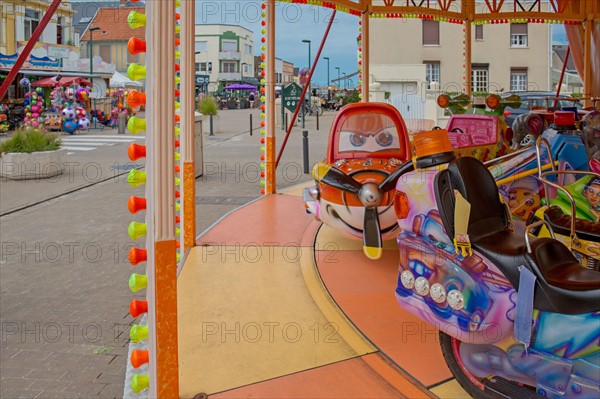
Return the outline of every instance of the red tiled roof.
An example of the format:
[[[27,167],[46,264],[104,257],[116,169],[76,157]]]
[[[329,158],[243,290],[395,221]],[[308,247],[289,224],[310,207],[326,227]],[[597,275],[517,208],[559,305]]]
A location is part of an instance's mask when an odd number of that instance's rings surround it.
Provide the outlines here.
[[[128,26],[127,17],[131,11],[136,11],[145,14],[145,7],[107,7],[105,8],[99,8],[97,13],[82,36],[81,41],[89,41],[89,27],[98,27],[101,29],[94,32],[93,37],[94,42],[111,41],[128,41],[132,36],[141,39],[145,39],[145,29],[144,27],[133,30]]]

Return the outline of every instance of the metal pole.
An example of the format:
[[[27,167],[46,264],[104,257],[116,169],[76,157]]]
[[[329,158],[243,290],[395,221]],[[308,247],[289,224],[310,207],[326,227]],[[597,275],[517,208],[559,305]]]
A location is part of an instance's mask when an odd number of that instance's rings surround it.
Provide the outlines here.
[[[284,90],[284,86],[282,86],[281,95],[281,125],[282,131],[285,131],[287,127],[287,123],[284,127],[284,120],[286,116],[284,103],[285,101]]]
[[[553,108],[556,108],[558,105],[558,98],[560,94],[561,90],[561,88],[565,74],[568,60],[569,60],[570,52],[570,46],[568,46],[567,49],[564,61],[563,66],[558,84],[556,96],[556,98],[554,102]]]
[[[307,129],[302,132],[303,140],[302,138],[303,146],[303,161],[304,171],[305,175],[310,173],[309,168],[309,148],[308,133]]]
[[[316,118],[316,130],[319,131],[319,112],[317,109]]]
[[[213,115],[211,112],[209,120],[209,136],[214,136],[213,129]]]
[[[318,51],[317,53],[315,65],[311,69],[309,73],[308,80],[308,84],[304,88],[300,98],[303,99],[310,84],[314,70],[317,64],[323,48],[329,34],[331,27],[336,15],[337,11],[338,10],[334,10],[331,17],[328,25],[325,32]],[[276,166],[278,165],[290,135],[294,123],[299,113],[300,109],[296,107],[296,109],[292,117],[291,123],[288,127],[286,134],[281,147],[277,156]]]
[[[93,33],[94,29],[92,28],[91,27],[89,34],[90,32],[90,43],[89,41],[90,47],[89,51],[90,67],[90,82],[92,85],[92,93],[94,89],[93,82]]]
[[[253,134],[253,115],[251,114],[249,114],[250,133],[250,136],[254,135]]]
[[[96,122],[97,124],[97,119],[96,108],[97,110],[96,98],[94,98],[93,101],[93,111],[92,109],[93,115],[92,117],[94,121],[94,129],[98,128],[97,127]]]
[[[289,114],[285,113],[285,130],[289,129],[288,128],[288,115]]]
[[[6,78],[0,87],[0,100],[2,100],[12,82],[21,69],[25,61],[29,56],[32,50],[54,14],[63,0],[53,0],[52,4],[49,7],[35,30],[31,36],[22,52],[20,54],[15,64],[11,69]]]

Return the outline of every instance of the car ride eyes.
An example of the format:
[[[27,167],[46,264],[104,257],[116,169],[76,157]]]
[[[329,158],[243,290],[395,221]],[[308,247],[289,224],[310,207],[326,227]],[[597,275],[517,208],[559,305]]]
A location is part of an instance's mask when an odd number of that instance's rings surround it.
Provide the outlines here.
[[[384,131],[379,133],[375,136],[377,144],[383,147],[388,147],[392,144],[393,140],[393,135],[386,131]]]
[[[366,137],[358,134],[353,133],[353,134],[350,135],[350,141],[353,146],[358,147],[363,146],[366,142],[367,141]]]
[[[382,147],[389,147],[393,142],[393,135],[387,131],[383,131],[375,135],[375,140],[378,145]],[[355,147],[360,147],[364,145],[367,141],[367,137],[359,134],[354,133],[350,135],[350,143]]]

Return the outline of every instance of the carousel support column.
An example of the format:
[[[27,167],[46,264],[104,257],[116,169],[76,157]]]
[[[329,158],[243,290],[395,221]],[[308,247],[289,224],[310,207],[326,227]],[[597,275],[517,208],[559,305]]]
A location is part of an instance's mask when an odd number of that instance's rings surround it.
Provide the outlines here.
[[[465,43],[464,50],[465,48],[464,62],[465,66],[464,71],[465,75],[464,77],[465,93],[470,97],[472,93],[472,42],[471,37],[472,33],[472,23],[471,19],[464,20],[464,39]]]
[[[593,19],[593,15],[589,13],[586,20],[584,23],[584,33],[585,35],[584,42],[584,94],[585,98],[583,104],[584,107],[590,107],[593,105],[591,100],[592,90],[592,72],[592,41]]]
[[[183,245],[183,253],[195,245],[196,227],[195,200],[196,193],[195,184],[195,59],[195,0],[181,0],[181,7],[181,130],[182,134],[181,149],[183,177],[182,192],[183,201],[182,212],[182,221],[183,225],[181,241]]]
[[[148,95],[149,107],[146,113],[148,122],[147,136],[151,137],[150,159],[152,167],[149,181],[152,201],[150,210],[153,220],[153,228],[148,232],[153,245],[153,252],[147,266],[149,310],[148,314],[150,353],[150,367],[155,376],[150,382],[149,398],[175,398],[179,396],[177,314],[177,270],[175,224],[174,116],[175,86],[174,76],[175,42],[175,1],[151,1],[146,3],[148,23],[146,35],[149,51],[147,65],[147,75],[150,83]]]
[[[361,15],[362,29],[362,85],[361,89],[362,97],[362,102],[369,102],[369,88],[370,70],[369,66],[370,60],[370,23],[369,25],[370,17],[370,9],[368,9]]]
[[[267,8],[266,12],[267,32],[266,43],[267,41],[266,52],[266,86],[265,84],[266,108],[265,112],[266,116],[265,124],[266,134],[266,181],[265,194],[276,194],[276,147],[275,136],[276,132],[275,117],[275,41],[275,21],[276,17],[275,0],[267,0],[266,4]]]

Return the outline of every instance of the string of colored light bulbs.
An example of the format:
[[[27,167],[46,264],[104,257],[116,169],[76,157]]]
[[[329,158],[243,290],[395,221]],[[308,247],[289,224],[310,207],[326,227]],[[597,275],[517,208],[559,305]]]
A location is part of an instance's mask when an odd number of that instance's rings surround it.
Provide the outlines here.
[[[261,61],[260,66],[260,83],[259,87],[260,93],[260,133],[261,137],[260,141],[261,145],[260,149],[261,153],[260,158],[261,178],[260,183],[262,188],[260,192],[263,196],[266,192],[266,138],[265,140],[266,132],[265,128],[266,126],[265,117],[266,101],[265,90],[266,82],[265,76],[266,44],[267,25],[266,18],[266,2],[262,1],[261,6],[261,48],[260,46],[261,53],[260,57]]]

